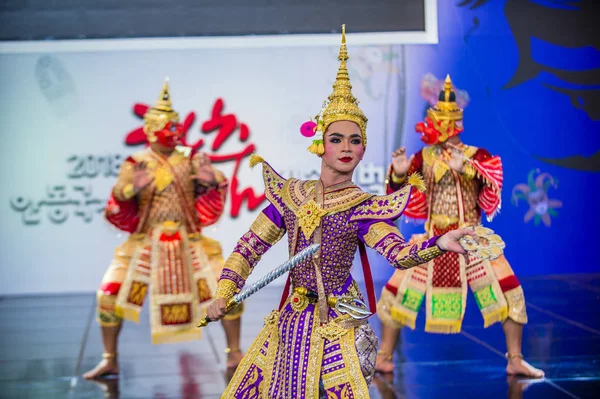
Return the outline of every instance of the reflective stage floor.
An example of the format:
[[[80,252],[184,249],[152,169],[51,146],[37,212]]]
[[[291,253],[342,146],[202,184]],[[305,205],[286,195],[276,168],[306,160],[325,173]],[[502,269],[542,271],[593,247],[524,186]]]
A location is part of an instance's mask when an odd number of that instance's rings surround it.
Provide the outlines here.
[[[422,333],[424,314],[419,315],[417,331],[403,330],[402,341],[395,356],[396,370],[394,376],[377,376],[371,387],[371,398],[575,398],[600,397],[600,274],[588,275],[552,276],[521,278],[528,305],[529,323],[524,330],[523,353],[532,364],[545,370],[547,379],[536,382],[505,376],[504,337],[498,324],[484,330],[482,320],[471,293],[462,333],[448,336]],[[224,344],[224,336],[220,325],[210,325],[202,341],[154,346],[150,342],[147,309],[142,315],[140,324],[126,323],[121,334],[120,347],[121,378],[94,382],[82,380],[79,375],[99,362],[102,351],[99,328],[94,320],[94,293],[82,295],[14,297],[0,297],[0,398],[101,398],[106,397],[164,399],[218,398],[226,385]],[[278,303],[282,288],[267,288],[248,300],[243,320],[242,347],[247,348],[262,326],[264,316]],[[380,324],[375,316],[370,321],[379,334]]]

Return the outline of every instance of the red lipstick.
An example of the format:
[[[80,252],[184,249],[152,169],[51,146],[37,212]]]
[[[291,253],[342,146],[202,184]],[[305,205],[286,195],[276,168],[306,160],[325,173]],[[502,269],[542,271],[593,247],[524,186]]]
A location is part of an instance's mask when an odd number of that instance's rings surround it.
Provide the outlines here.
[[[353,158],[349,157],[343,157],[338,159],[341,160],[339,161],[346,163],[351,162]]]

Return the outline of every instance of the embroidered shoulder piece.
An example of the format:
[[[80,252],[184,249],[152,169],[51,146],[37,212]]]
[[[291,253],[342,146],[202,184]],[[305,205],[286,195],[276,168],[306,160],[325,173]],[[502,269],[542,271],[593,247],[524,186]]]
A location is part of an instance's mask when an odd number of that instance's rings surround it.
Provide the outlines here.
[[[286,206],[295,213],[306,201],[308,196],[312,194],[315,187],[316,180],[305,181],[292,178],[285,181],[284,185],[280,192],[281,199]]]
[[[259,163],[263,163],[263,179],[265,186],[265,196],[277,209],[282,215],[285,207],[281,197],[281,192],[287,180],[277,173],[263,158],[253,154],[250,159],[250,166],[253,167]]]
[[[358,206],[350,217],[350,221],[365,220],[394,220],[401,216],[409,201],[412,186],[408,185],[395,192],[384,196],[374,196],[364,202]]]
[[[352,183],[350,181],[346,187],[339,185],[327,190],[324,197],[324,209],[327,213],[329,215],[344,211],[348,209],[353,208],[373,197],[374,195],[363,191]]]

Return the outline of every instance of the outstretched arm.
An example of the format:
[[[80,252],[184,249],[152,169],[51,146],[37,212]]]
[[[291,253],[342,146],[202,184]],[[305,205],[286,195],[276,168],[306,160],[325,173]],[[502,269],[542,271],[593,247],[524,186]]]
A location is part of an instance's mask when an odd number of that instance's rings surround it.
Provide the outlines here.
[[[457,241],[464,235],[472,235],[472,231],[465,229],[461,229],[452,231],[441,236],[434,236],[427,240],[412,245],[408,244],[397,228],[391,221],[387,220],[380,221],[376,220],[360,221],[359,230],[359,237],[365,244],[374,249],[388,260],[389,263],[396,268],[403,269],[411,268],[420,264],[426,263],[448,251],[459,253],[466,253]]]

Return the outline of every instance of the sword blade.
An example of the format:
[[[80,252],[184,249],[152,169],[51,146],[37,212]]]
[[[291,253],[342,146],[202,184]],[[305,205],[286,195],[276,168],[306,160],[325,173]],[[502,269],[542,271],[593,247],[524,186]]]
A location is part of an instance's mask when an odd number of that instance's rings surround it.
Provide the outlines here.
[[[292,257],[287,261],[267,274],[249,287],[243,290],[227,301],[227,311],[230,311],[246,299],[254,294],[276,279],[292,269],[300,263],[312,256],[312,255],[318,251],[320,244],[312,244],[312,245],[304,249]],[[212,321],[208,316],[207,316],[198,323],[198,327],[203,327]]]
[[[233,296],[234,301],[238,304],[266,286],[279,277],[292,269],[298,264],[302,262],[314,254],[319,248],[321,244],[313,244],[295,255],[287,261],[266,275],[246,289]]]

